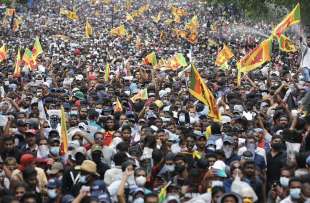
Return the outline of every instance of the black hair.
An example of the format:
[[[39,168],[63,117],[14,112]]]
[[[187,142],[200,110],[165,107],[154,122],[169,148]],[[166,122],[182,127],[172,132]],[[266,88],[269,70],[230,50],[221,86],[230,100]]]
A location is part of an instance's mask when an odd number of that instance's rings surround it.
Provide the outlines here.
[[[7,142],[10,141],[14,142],[14,137],[12,136],[4,136],[2,139],[3,142]]]
[[[119,150],[121,152],[128,152],[129,146],[127,142],[120,142],[120,143],[116,145],[116,150]]]
[[[154,149],[152,153],[152,158],[156,164],[157,163],[158,163],[162,160],[164,155],[162,151],[158,149]]]
[[[26,167],[23,172],[23,177],[25,180],[31,177],[36,176],[37,176],[37,172],[34,167],[29,165],[29,166]]]
[[[128,125],[124,125],[121,130],[123,132],[125,130],[129,130],[131,132],[132,131],[130,126]]]
[[[30,199],[35,199],[36,202],[38,202],[38,198],[35,193],[32,193],[28,192],[24,194],[21,200],[22,203],[26,202],[27,199],[32,198]]]
[[[290,179],[289,182],[289,187],[290,187],[292,182],[298,182],[302,183],[303,182],[301,178],[297,177],[294,177]]]
[[[113,160],[115,164],[115,165],[119,166],[124,162],[129,159],[128,158],[128,157],[125,152],[119,152],[115,154],[113,158]]]
[[[211,134],[221,134],[221,132],[220,128],[221,128],[219,124],[218,123],[214,123],[212,124],[211,125]]]
[[[212,197],[219,192],[225,193],[225,191],[224,187],[220,186],[214,186],[212,189],[212,193],[211,191]]]

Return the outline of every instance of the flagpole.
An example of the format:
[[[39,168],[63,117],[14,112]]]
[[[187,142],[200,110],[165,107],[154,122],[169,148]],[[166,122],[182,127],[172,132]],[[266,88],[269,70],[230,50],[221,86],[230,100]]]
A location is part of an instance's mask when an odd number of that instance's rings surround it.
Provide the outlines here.
[[[111,16],[112,14],[111,19],[111,28],[113,28],[114,20],[114,1],[112,0],[112,7]]]

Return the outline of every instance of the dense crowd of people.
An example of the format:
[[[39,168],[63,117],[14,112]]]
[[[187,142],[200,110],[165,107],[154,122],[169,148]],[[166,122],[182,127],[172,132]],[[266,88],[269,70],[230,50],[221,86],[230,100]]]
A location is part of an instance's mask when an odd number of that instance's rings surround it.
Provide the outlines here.
[[[237,83],[237,61],[260,42],[265,35],[269,35],[276,22],[251,22],[245,18],[243,12],[230,5],[214,5],[190,0],[173,2],[165,1],[64,1],[35,0],[27,5],[14,4],[16,15],[22,22],[18,30],[13,30],[9,18],[2,14],[3,21],[0,38],[8,49],[8,59],[0,63],[0,203],[107,203],[117,202],[150,203],[177,203],[181,202],[200,203],[297,203],[310,202],[310,78],[310,38],[306,36],[308,30],[298,33],[290,32],[299,51],[292,53],[282,52],[274,45],[272,61],[262,67],[243,76],[239,87]],[[154,50],[158,59],[166,59],[177,53],[183,53],[188,64],[194,64],[216,99],[222,119],[218,122],[209,117],[209,107],[199,101],[189,93],[190,70],[158,70],[143,62],[144,57]],[[18,48],[31,48],[35,37],[39,37],[44,52],[38,57],[35,70],[23,64],[20,77],[14,76],[15,60]],[[198,42],[192,43],[176,34],[175,29],[181,29],[196,14],[199,21]],[[224,44],[230,47],[235,55],[226,68],[217,67],[214,63],[218,52]],[[68,145],[68,153],[62,154],[61,106],[66,113]],[[187,14],[183,16],[180,23],[165,21],[171,18],[171,5],[184,9]],[[125,16],[147,4],[151,5],[146,12],[130,21]],[[111,36],[110,30],[122,24],[129,34],[125,37]],[[62,8],[77,10],[78,20],[71,20],[59,13]],[[86,20],[93,26],[93,35],[86,39],[84,26]],[[130,99],[142,89],[147,89],[148,99]],[[106,80],[105,65],[110,64],[110,73]],[[153,19],[161,12],[158,22]],[[115,107],[121,103],[121,111]]]

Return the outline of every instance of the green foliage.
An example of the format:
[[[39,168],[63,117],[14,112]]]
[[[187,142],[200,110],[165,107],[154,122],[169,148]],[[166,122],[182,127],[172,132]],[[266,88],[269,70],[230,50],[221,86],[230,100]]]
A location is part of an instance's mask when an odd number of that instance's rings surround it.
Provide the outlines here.
[[[287,11],[289,11],[296,5],[298,1],[296,0],[203,0],[205,1],[213,3],[232,4],[236,6],[238,8],[243,10],[245,15],[250,18],[256,20],[270,20],[274,21],[275,13],[269,7],[269,5],[274,4],[274,7],[278,7],[278,9],[283,9],[287,8]],[[310,10],[310,5],[309,0],[300,0],[301,6],[301,11],[302,21],[304,25],[310,25],[310,12],[306,12]],[[277,16],[275,17],[280,19],[285,16]]]
[[[9,0],[0,0],[0,4],[4,4],[8,5],[12,2]]]

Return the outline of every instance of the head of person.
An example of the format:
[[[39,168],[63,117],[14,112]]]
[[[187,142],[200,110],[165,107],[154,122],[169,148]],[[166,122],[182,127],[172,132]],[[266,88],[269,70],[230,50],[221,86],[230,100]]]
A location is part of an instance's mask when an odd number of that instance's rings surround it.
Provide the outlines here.
[[[3,148],[5,152],[13,152],[15,150],[14,137],[12,136],[5,136],[1,139],[3,139]]]
[[[294,177],[290,179],[289,184],[289,194],[291,198],[292,199],[296,201],[300,200],[301,198],[301,197],[302,179]]]
[[[282,137],[278,135],[274,135],[272,138],[271,142],[271,146],[272,150],[277,151],[281,151],[282,145],[283,145],[282,141]]]
[[[91,149],[91,156],[92,160],[96,163],[100,163],[102,158],[103,158],[102,147],[100,145],[94,144]]]
[[[17,168],[17,162],[15,157],[7,157],[4,162],[4,164],[7,168],[8,170],[12,172],[14,170]]]
[[[90,160],[84,160],[80,167],[81,174],[80,179],[80,183],[84,185],[89,185],[93,183],[93,181],[94,181],[98,178],[99,174],[97,172],[97,167],[96,163]]]
[[[38,182],[37,179],[37,172],[33,166],[30,165],[28,166],[23,170],[22,175],[23,173],[23,178],[24,180],[27,185],[27,187],[31,189],[31,190],[35,190]]]
[[[229,136],[225,135],[227,136],[224,136],[223,141],[223,149],[225,156],[226,159],[228,159],[232,156],[234,149],[234,141],[233,137]]]
[[[149,193],[151,194],[146,194],[144,198],[144,203],[158,203],[159,199],[158,194],[154,193]]]
[[[128,157],[126,153],[124,152],[120,152],[116,153],[113,157],[113,161],[116,167],[117,166],[121,166],[123,162],[124,162],[129,159],[128,158]]]
[[[288,188],[289,186],[289,182],[292,177],[292,171],[291,169],[287,167],[283,167],[282,169],[281,167],[280,173],[280,177],[279,182],[280,180],[280,185],[284,188]]]
[[[21,200],[24,195],[25,194],[27,189],[27,185],[23,182],[18,182],[20,183],[17,183],[15,187],[13,193],[14,191],[14,195],[16,199]]]
[[[214,186],[212,189],[212,190],[211,194],[212,198],[211,202],[213,203],[217,203],[219,198],[225,193],[225,189],[221,186]]]
[[[146,183],[147,179],[146,178],[146,174],[147,176],[145,169],[141,168],[137,168],[136,170],[135,168],[135,172],[134,174],[136,185],[139,187],[144,187]]]
[[[61,184],[60,180],[59,180],[56,178],[51,178],[53,179],[49,179],[47,185],[47,191],[48,197],[50,200],[54,200],[58,197],[57,196],[61,194]]]
[[[175,172],[178,174],[182,174],[183,172],[187,170],[187,166],[188,166],[186,159],[186,157],[182,154],[180,153],[176,155],[174,159],[175,168]]]
[[[128,125],[126,125],[122,127],[121,134],[122,132],[122,137],[123,141],[128,142],[130,142],[131,138],[131,135],[132,131],[130,126]]]
[[[255,176],[255,172],[256,168],[255,163],[254,161],[245,161],[243,164],[243,168],[242,173],[243,173],[245,177],[251,177]]]
[[[220,198],[218,202],[221,203],[241,203],[243,202],[241,196],[238,194],[231,192],[232,193],[227,193],[223,194],[221,198]]]
[[[28,192],[24,194],[21,200],[22,203],[38,203],[39,201],[38,202],[36,194],[32,193],[28,193]]]
[[[49,151],[50,155],[54,157],[58,157],[60,154],[59,155],[60,151],[60,138],[58,137],[49,137],[48,143],[49,145]]]

